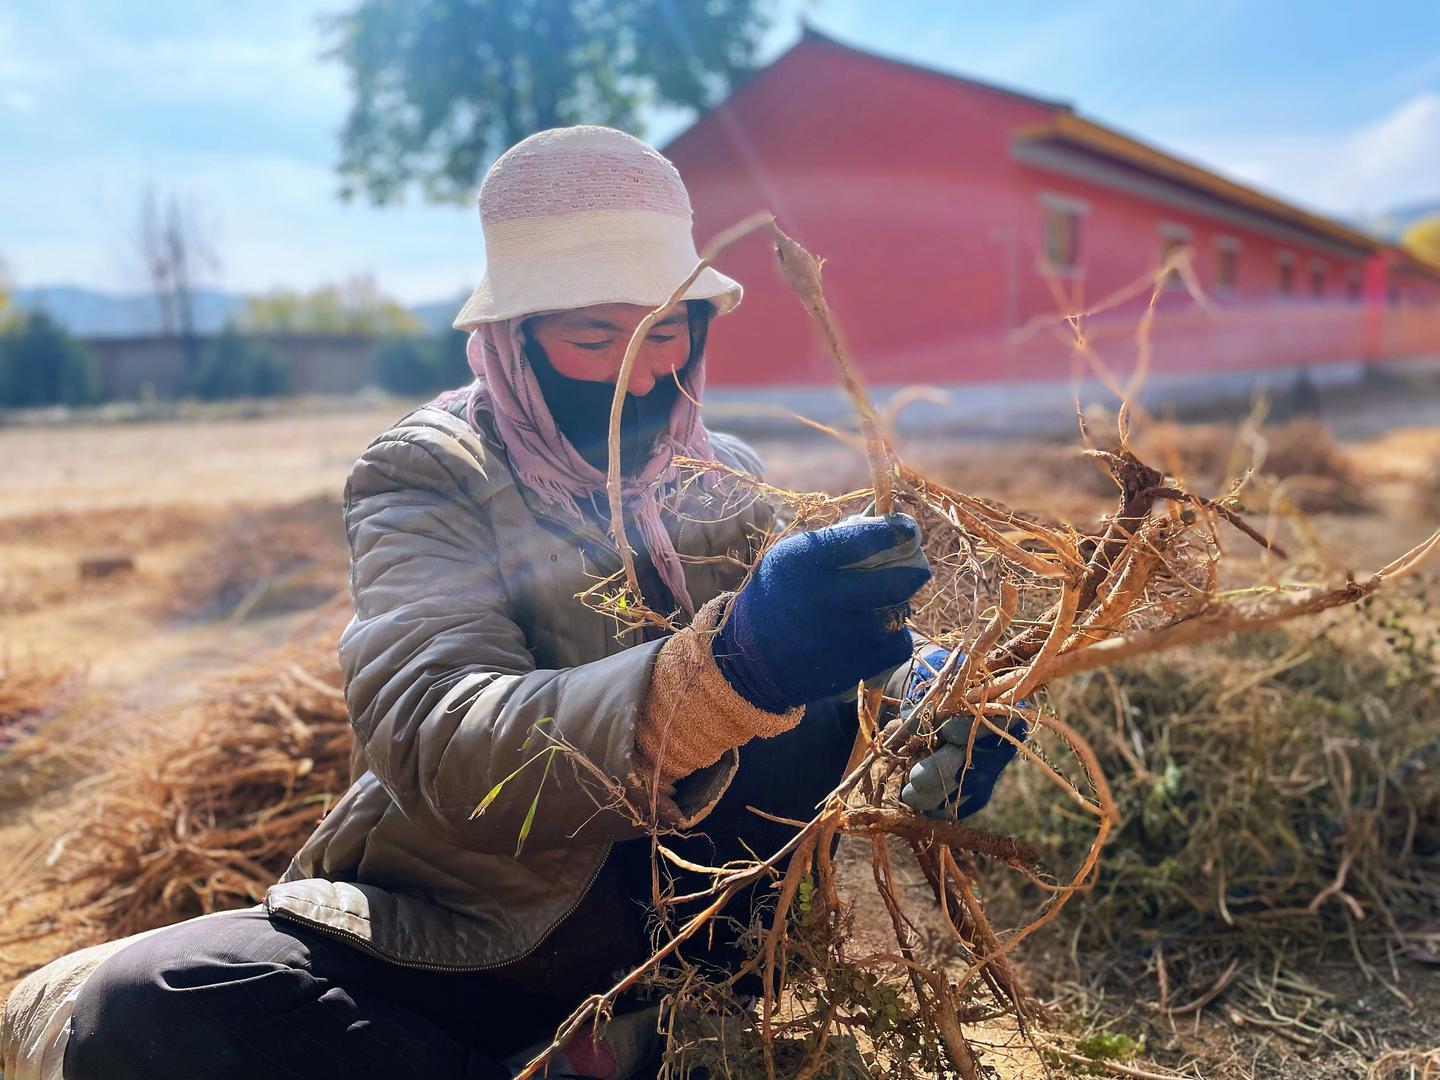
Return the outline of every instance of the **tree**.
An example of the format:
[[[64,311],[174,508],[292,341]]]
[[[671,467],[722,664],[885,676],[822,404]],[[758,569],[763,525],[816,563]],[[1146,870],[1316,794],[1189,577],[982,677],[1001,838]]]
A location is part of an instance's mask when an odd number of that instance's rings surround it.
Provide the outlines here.
[[[13,407],[28,407],[58,404],[83,405],[97,401],[100,396],[98,365],[93,355],[46,313],[36,312],[0,338],[0,404]]]
[[[289,372],[285,365],[268,347],[248,337],[233,326],[227,326],[210,346],[200,367],[187,384],[188,392],[205,400],[216,400],[245,397],[271,397],[283,395],[289,388]]]
[[[382,293],[371,275],[356,275],[339,284],[325,285],[309,292],[279,290],[251,299],[240,321],[241,327],[249,332],[331,334],[350,334],[374,337],[417,333],[421,328],[420,321],[400,303]]]
[[[1435,266],[1440,266],[1440,214],[1433,214],[1423,218],[1408,228],[1402,237],[1402,246],[1417,258]]]
[[[21,311],[14,305],[12,297],[12,283],[9,275],[8,264],[0,257],[0,333],[4,333],[18,326],[22,319]]]
[[[375,204],[399,201],[412,181],[433,201],[467,199],[486,165],[508,146],[538,129],[578,123],[600,123],[639,132],[645,106],[700,108],[712,104],[753,67],[767,22],[767,0],[361,0],[353,10],[332,21],[337,43],[333,53],[348,69],[355,96],[342,135],[342,195],[362,194]]]
[[[438,374],[441,387],[447,389],[454,388],[469,384],[475,378],[469,366],[467,351],[468,332],[452,329],[441,335],[438,345]]]
[[[469,384],[473,379],[466,356],[467,332],[452,330],[436,337],[423,338],[414,336],[398,337],[383,341],[377,346],[375,354],[378,381],[383,388],[396,395],[410,397],[453,389]]]
[[[196,324],[195,293],[202,281],[219,268],[219,262],[197,205],[174,194],[162,196],[154,186],[147,186],[142,196],[136,231],[136,242],[160,310],[163,334],[181,338],[187,369],[192,375],[200,368],[202,348]]]
[[[381,387],[393,394],[408,397],[434,392],[440,389],[437,351],[433,340],[410,337],[401,337],[382,342],[376,349],[376,371]]]

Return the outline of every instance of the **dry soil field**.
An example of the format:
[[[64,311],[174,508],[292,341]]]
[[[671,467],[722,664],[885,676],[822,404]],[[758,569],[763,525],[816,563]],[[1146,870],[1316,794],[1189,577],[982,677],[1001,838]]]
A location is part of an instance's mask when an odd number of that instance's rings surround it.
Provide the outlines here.
[[[363,447],[404,409],[369,405],[352,413],[101,426],[0,429],[0,880],[19,881],[47,856],[47,843],[81,815],[115,756],[174,721],[221,676],[333,622],[344,595],[344,551],[337,506],[348,467]],[[1317,1014],[1348,1008],[1359,1018],[1323,1037],[1224,1002],[1160,1022],[1148,1005],[1158,992],[1154,981],[1130,981],[1128,994],[1090,972],[1071,969],[1063,939],[1036,950],[1036,974],[1079,1025],[1132,1032],[1171,1066],[1194,1076],[1440,1076],[1440,1028],[1440,968],[1392,956],[1389,978],[1373,982],[1354,966],[1307,978],[1339,992],[1315,996]],[[1429,412],[1409,401],[1403,429],[1383,422],[1343,425],[1350,441],[1335,444],[1319,425],[1265,431],[1236,441],[1234,424],[1152,431],[1144,437],[1202,487],[1262,456],[1279,479],[1254,509],[1263,517],[1282,505],[1301,504],[1324,551],[1314,572],[1341,575],[1379,565],[1423,538],[1440,518],[1440,402]],[[1098,474],[1070,442],[973,442],[926,439],[906,447],[907,458],[964,490],[1062,518],[1081,519],[1102,513],[1112,500]],[[859,486],[866,475],[858,456],[815,437],[757,440],[775,483],[794,488]],[[54,939],[4,933],[0,924],[0,975],[10,977],[44,959]],[[1044,1075],[1039,1061],[996,1057],[1009,1075]],[[1117,1074],[1144,1076],[1140,1055]],[[1429,932],[1440,934],[1440,909]]]

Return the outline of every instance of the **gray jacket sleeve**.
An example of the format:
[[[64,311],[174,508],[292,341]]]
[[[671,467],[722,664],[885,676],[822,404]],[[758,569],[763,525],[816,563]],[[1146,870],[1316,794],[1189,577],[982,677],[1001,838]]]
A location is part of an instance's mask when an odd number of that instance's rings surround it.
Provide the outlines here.
[[[351,719],[372,771],[405,815],[468,849],[512,854],[534,806],[525,844],[534,848],[563,845],[582,831],[588,840],[638,835],[629,815],[618,812],[613,790],[557,745],[569,745],[606,776],[622,782],[634,774],[634,724],[661,642],[640,645],[605,659],[563,670],[537,670],[521,629],[511,616],[502,559],[491,524],[489,503],[499,487],[488,481],[474,450],[443,430],[399,429],[372,445],[352,471],[344,502],[356,615],[341,638],[340,655]],[[695,794],[708,805],[719,795],[701,790],[717,778],[697,777]],[[483,814],[474,810],[494,791]]]

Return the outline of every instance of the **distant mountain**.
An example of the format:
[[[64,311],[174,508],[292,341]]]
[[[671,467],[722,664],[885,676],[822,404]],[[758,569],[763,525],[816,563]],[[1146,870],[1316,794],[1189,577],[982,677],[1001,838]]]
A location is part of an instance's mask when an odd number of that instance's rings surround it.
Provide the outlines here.
[[[66,327],[71,333],[81,337],[126,336],[160,333],[163,328],[159,305],[151,294],[110,294],[73,286],[56,285],[17,289],[14,296],[16,307],[29,312],[44,311]],[[196,325],[201,333],[215,333],[243,310],[247,299],[242,295],[206,289],[196,292]]]
[[[438,335],[448,332],[454,319],[459,312],[465,300],[463,294],[452,299],[410,306],[409,310],[422,324],[427,332]]]
[[[44,311],[66,327],[70,333],[82,337],[129,336],[160,333],[163,329],[159,305],[151,294],[113,294],[67,285],[55,285],[17,289],[14,295],[15,306],[29,312]],[[242,294],[206,289],[197,292],[197,328],[203,334],[216,333],[244,311],[248,298]],[[415,305],[409,309],[421,323],[427,333],[438,334],[446,332],[463,302],[463,296],[451,299]]]

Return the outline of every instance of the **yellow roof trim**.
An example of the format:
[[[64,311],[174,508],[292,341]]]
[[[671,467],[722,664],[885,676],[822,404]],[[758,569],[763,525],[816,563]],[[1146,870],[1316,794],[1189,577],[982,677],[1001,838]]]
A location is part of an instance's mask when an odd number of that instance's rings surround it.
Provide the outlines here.
[[[1156,149],[1126,135],[1073,114],[1059,113],[1046,123],[1023,128],[1017,134],[1025,140],[1056,140],[1067,142],[1205,192],[1213,196],[1334,241],[1370,252],[1380,251],[1388,247],[1384,242],[1335,221],[1312,213]]]

